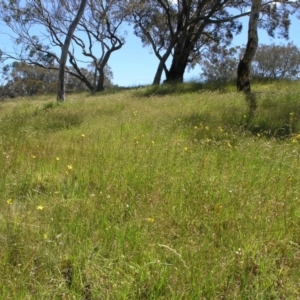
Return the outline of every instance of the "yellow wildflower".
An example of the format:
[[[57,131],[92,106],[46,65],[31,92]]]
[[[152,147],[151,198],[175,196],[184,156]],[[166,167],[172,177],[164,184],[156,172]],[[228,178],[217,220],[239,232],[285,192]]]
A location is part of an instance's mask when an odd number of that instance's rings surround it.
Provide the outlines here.
[[[38,205],[36,209],[39,210],[44,210],[44,207],[41,205],[39,205],[39,207]]]
[[[58,157],[56,157],[56,161],[59,161],[61,159]]]
[[[85,136],[85,134],[81,134],[81,137],[84,138]]]
[[[13,203],[13,199],[8,199],[7,202],[7,204],[11,206]]]
[[[35,155],[31,155],[31,156],[34,160],[36,157]]]
[[[71,164],[67,166],[68,170],[72,170],[73,168],[73,166]]]
[[[146,218],[146,222],[147,221],[150,223],[154,223],[154,219],[152,218]]]

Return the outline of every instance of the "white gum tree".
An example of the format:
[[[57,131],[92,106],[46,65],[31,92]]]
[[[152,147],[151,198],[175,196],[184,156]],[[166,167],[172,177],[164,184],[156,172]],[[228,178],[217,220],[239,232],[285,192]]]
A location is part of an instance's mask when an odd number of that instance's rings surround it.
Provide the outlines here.
[[[65,71],[66,63],[68,55],[69,47],[75,30],[83,14],[84,10],[86,6],[87,0],[82,0],[77,13],[68,30],[65,41],[63,45],[61,55],[59,67],[58,86],[57,101],[60,102],[64,102],[65,100]]]
[[[251,11],[249,19],[248,32],[248,39],[245,51],[243,56],[239,62],[237,70],[237,90],[239,91],[250,92],[251,88],[250,87],[250,75],[251,63],[254,58],[256,51],[258,47],[258,24],[259,16],[262,6],[262,0],[252,0],[252,4]]]

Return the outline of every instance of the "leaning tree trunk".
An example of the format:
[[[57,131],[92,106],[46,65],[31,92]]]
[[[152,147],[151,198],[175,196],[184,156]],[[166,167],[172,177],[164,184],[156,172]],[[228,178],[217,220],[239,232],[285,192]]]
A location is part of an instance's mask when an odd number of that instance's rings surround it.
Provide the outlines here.
[[[160,84],[163,71],[165,70],[166,75],[167,77],[168,71],[165,64],[166,61],[165,60],[161,60],[159,64],[153,81],[152,85],[158,85]]]
[[[244,55],[240,61],[238,65],[237,72],[237,90],[239,91],[250,92],[250,73],[251,63],[255,55],[258,45],[258,34],[257,32],[259,15],[261,8],[262,0],[252,0],[251,14],[249,19],[248,38],[246,49]]]
[[[59,71],[58,84],[58,88],[57,101],[60,102],[64,102],[65,100],[65,83],[64,85],[65,77],[65,69],[69,46],[70,45],[73,34],[83,14],[87,1],[88,0],[82,0],[79,9],[75,18],[72,22],[68,30],[68,31],[62,50],[60,61]]]
[[[166,62],[171,53],[171,51],[173,47],[173,42],[172,45],[170,45],[166,52],[162,57],[157,53],[156,55],[159,59],[160,60],[155,76],[152,85],[160,84],[161,79],[163,71],[165,71],[166,78],[168,75],[168,70],[166,66]]]

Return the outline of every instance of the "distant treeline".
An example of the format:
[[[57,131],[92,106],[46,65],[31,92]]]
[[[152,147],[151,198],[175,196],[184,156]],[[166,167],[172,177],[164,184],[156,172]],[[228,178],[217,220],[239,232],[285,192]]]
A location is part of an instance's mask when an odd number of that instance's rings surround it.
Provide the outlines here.
[[[277,45],[273,44],[269,45],[261,44],[258,48],[254,59],[252,63],[251,77],[259,79],[270,79],[274,80],[285,79],[296,79],[300,77],[300,49],[292,43],[289,43],[285,45]],[[202,80],[210,82],[228,82],[233,81],[236,77],[236,73],[238,62],[244,50],[240,47],[233,47],[229,48],[225,48],[205,54],[201,63],[203,73],[201,75]]]
[[[58,75],[58,69],[46,69],[37,66],[16,61],[3,67],[2,72],[2,86],[0,86],[0,98],[13,98],[23,96],[29,96],[41,94],[57,93]],[[73,76],[66,74],[66,92],[76,92],[88,90],[87,86],[80,80]],[[112,87],[112,72],[108,66],[105,70],[105,81],[104,83],[105,87]],[[92,81],[94,74],[89,70],[81,67],[81,72]]]

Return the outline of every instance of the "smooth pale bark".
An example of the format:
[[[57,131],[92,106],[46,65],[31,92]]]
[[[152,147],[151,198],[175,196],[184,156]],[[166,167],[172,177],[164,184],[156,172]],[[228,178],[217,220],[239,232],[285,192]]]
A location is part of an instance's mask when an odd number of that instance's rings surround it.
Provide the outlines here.
[[[238,65],[237,72],[237,90],[239,91],[250,92],[251,88],[250,87],[250,73],[251,63],[255,55],[258,45],[258,32],[257,34],[259,14],[261,10],[262,0],[252,0],[251,14],[249,19],[248,38],[246,49],[244,55],[240,61]]]
[[[166,50],[165,54],[161,56],[158,49],[156,44],[151,35],[141,23],[138,23],[143,33],[147,38],[153,49],[154,53],[159,60],[159,64],[157,70],[155,74],[154,79],[152,84],[155,85],[160,84],[161,79],[163,71],[165,71],[166,77],[168,73],[168,70],[166,66],[166,62],[170,55],[175,44],[176,38],[173,38],[173,39],[170,44]]]
[[[65,70],[66,62],[68,54],[69,47],[72,39],[73,34],[83,14],[87,1],[88,0],[82,0],[79,9],[75,18],[72,22],[68,30],[68,31],[62,50],[60,61],[59,71],[58,84],[58,88],[57,101],[60,102],[64,102],[65,100],[65,83],[64,85],[65,77]]]
[[[105,72],[104,73],[105,67],[106,66],[112,53],[115,51],[120,50],[123,45],[124,44],[120,41],[118,45],[113,45],[112,48],[107,51],[103,57],[103,58],[100,63],[97,67],[98,73],[99,71],[99,76],[97,86],[95,86],[95,90],[92,92],[99,92],[104,90]]]

